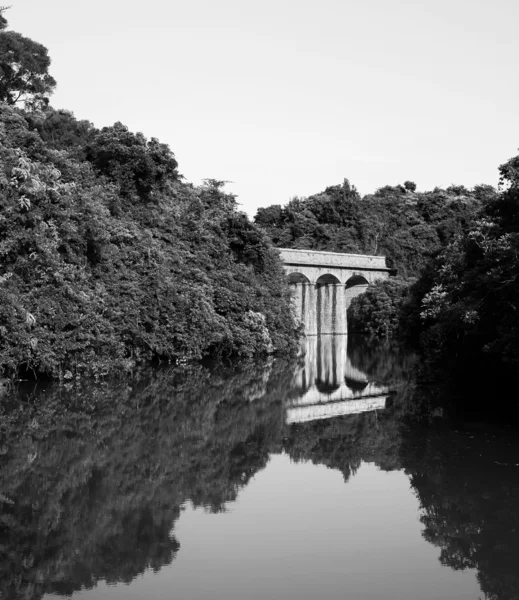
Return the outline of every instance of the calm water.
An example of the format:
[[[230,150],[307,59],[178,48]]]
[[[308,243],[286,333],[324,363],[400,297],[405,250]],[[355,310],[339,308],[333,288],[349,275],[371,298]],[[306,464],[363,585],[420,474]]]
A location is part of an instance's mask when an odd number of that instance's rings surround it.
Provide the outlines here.
[[[394,351],[340,338],[325,337],[309,341],[305,358],[296,363],[277,361],[225,369],[151,370],[125,382],[24,392],[24,409],[3,408],[0,448],[0,599],[55,599],[70,595],[77,600],[144,598],[185,599],[468,599],[519,600],[519,441],[513,428],[490,426],[478,419],[452,413],[438,389],[415,385],[416,361]],[[499,398],[488,398],[488,411],[495,411]]]

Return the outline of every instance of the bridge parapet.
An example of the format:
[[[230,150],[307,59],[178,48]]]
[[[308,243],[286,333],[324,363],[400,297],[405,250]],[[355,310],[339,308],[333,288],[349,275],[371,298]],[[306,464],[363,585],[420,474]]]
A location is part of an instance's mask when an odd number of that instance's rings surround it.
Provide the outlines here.
[[[292,265],[324,267],[365,270],[390,271],[386,265],[386,260],[384,256],[380,256],[349,254],[311,250],[279,248],[281,258],[285,265]]]

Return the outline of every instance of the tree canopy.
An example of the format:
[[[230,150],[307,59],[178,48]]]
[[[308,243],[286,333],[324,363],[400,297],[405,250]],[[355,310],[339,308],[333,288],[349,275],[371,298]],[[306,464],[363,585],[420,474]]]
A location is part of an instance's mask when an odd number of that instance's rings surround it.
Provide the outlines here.
[[[5,103],[0,103],[0,188],[3,200],[0,206],[0,366],[4,375],[22,372],[71,377],[87,372],[102,374],[116,368],[128,368],[140,361],[156,358],[182,360],[211,354],[246,356],[295,349],[299,332],[291,311],[290,294],[279,257],[265,233],[238,211],[236,201],[216,181],[197,187],[179,180],[176,161],[168,145],[132,132],[119,123],[99,131],[82,122],[75,123],[72,114],[58,115],[50,108],[40,115],[24,114]],[[60,124],[53,139],[52,123]]]
[[[389,266],[396,269],[403,278],[418,276],[428,262],[442,247],[467,228],[473,221],[489,197],[495,197],[496,191],[490,186],[476,186],[472,191],[460,186],[452,186],[444,190],[439,188],[426,192],[416,192],[416,183],[408,181],[402,185],[382,187],[373,194],[362,197],[346,179],[342,185],[330,186],[320,193],[304,198],[294,198],[284,206],[276,205],[258,209],[255,222],[266,230],[276,245],[280,247],[318,249],[318,250],[385,255]]]
[[[97,171],[119,185],[121,194],[126,197],[135,195],[143,199],[149,199],[154,190],[162,189],[166,181],[173,181],[178,179],[177,164],[173,154],[168,146],[159,142],[156,138],[147,139],[140,133],[132,133],[122,123],[118,122],[110,127],[105,127],[95,135],[85,148],[87,160],[93,164]]]
[[[7,9],[0,9],[0,100],[12,105],[23,103],[29,107],[39,107],[47,105],[50,97],[56,85],[54,78],[49,74],[50,60],[47,49],[42,45],[16,32],[7,31],[7,21],[2,13]]]
[[[519,291],[519,157],[513,157],[499,168],[503,190],[498,194],[488,194],[484,187],[477,190],[483,195],[482,209],[475,219],[448,243],[429,264],[412,290],[412,299],[404,314],[412,334],[419,337],[423,348],[431,358],[458,368],[461,362],[474,365],[476,360],[510,365],[516,373],[519,366],[519,322],[517,318]]]

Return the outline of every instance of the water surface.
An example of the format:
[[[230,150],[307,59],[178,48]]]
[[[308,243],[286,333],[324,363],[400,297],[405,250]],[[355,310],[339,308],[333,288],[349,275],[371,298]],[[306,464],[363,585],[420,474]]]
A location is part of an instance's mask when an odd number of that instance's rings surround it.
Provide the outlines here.
[[[519,447],[514,429],[452,419],[436,388],[417,386],[412,379],[417,366],[413,358],[387,348],[377,348],[338,336],[309,339],[305,358],[296,363],[272,361],[225,369],[150,370],[124,382],[68,388],[53,387],[26,397],[24,410],[4,410],[0,451],[0,598],[61,598],[68,595],[76,599],[149,598],[210,599],[259,598],[474,599],[510,600],[519,598]]]

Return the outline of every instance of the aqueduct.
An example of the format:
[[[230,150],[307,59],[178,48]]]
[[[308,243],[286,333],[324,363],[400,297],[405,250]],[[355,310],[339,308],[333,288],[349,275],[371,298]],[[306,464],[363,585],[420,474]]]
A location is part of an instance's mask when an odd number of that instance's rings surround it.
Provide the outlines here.
[[[375,280],[388,278],[390,270],[386,266],[385,257],[379,256],[359,255],[307,250],[280,248],[280,255],[288,275],[290,284],[293,288],[297,316],[304,325],[306,335],[333,334],[347,334],[346,312],[352,298],[364,292]]]

